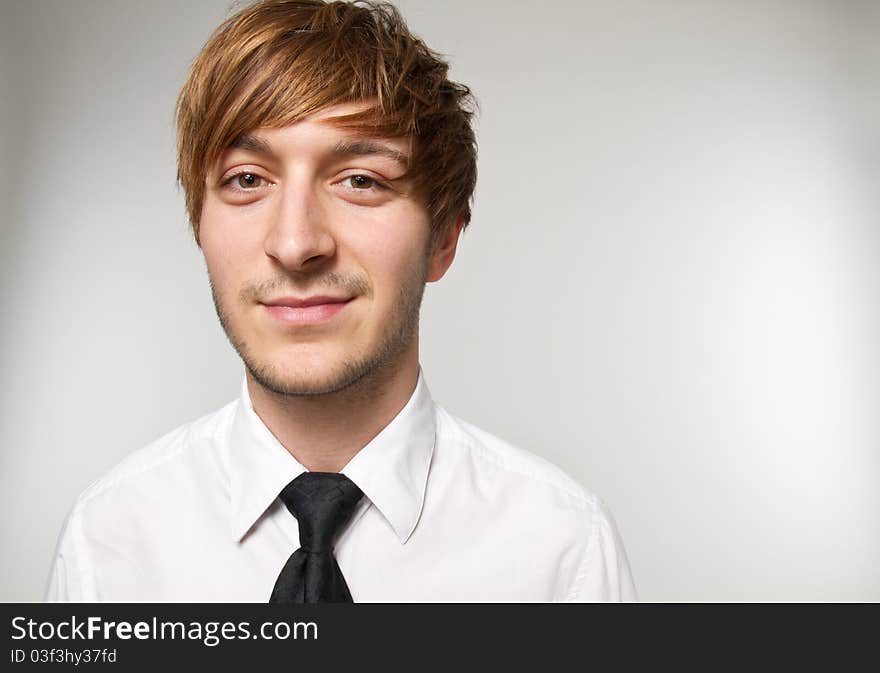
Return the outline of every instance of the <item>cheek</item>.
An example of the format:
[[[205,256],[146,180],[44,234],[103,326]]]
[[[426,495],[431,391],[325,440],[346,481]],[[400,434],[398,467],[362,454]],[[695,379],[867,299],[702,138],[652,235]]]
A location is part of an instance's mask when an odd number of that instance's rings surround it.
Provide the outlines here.
[[[421,267],[427,242],[428,220],[422,211],[412,208],[386,212],[383,217],[374,219],[365,227],[363,222],[347,230],[344,246],[353,252],[359,263],[369,275],[374,286],[374,291],[393,298],[402,284],[409,282],[416,269]]]
[[[237,282],[245,260],[251,256],[252,252],[251,248],[256,244],[259,249],[259,242],[249,240],[245,234],[255,229],[242,226],[241,218],[232,218],[230,213],[220,206],[206,201],[200,220],[200,242],[208,270],[216,289],[225,292],[230,284]]]

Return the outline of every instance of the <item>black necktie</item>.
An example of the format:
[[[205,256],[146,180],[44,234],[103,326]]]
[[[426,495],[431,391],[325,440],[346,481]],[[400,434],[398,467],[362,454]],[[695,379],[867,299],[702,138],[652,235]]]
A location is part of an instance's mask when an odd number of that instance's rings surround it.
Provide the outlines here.
[[[278,496],[297,520],[299,527],[300,547],[289,558],[278,576],[269,603],[353,602],[349,589],[333,554],[333,544],[340,531],[350,519],[363,492],[344,475],[337,473],[305,472],[289,483]]]

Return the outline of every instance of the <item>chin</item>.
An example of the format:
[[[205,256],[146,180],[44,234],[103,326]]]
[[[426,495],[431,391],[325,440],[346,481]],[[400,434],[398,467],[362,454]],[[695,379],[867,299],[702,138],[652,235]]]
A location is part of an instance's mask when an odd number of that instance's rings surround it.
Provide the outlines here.
[[[305,365],[292,372],[290,367],[280,367],[274,364],[260,364],[246,361],[245,364],[252,377],[264,388],[276,394],[294,396],[309,396],[330,394],[342,391],[360,380],[366,372],[361,367],[344,361],[333,365]]]

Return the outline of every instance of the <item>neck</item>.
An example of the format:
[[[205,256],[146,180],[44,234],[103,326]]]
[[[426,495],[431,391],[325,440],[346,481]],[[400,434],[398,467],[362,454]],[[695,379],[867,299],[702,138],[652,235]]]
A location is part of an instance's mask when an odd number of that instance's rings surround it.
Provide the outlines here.
[[[366,376],[344,389],[335,393],[311,396],[294,396],[280,395],[266,389],[247,372],[247,384],[254,410],[266,426],[293,457],[310,471],[338,472],[365,446],[386,427],[407,403],[415,389],[418,378],[418,345],[397,361]]]

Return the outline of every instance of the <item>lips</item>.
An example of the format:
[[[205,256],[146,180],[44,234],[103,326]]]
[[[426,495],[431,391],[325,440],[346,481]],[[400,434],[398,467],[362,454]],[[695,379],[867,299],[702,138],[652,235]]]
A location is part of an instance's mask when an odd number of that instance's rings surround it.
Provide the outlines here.
[[[261,302],[267,306],[284,306],[292,308],[303,308],[327,304],[336,304],[345,303],[349,301],[351,297],[314,296],[301,299],[286,297],[280,298],[269,301]]]
[[[304,298],[284,297],[262,302],[266,311],[276,323],[286,327],[304,327],[320,325],[331,322],[354,298],[350,297],[346,298],[327,296],[312,296]]]

